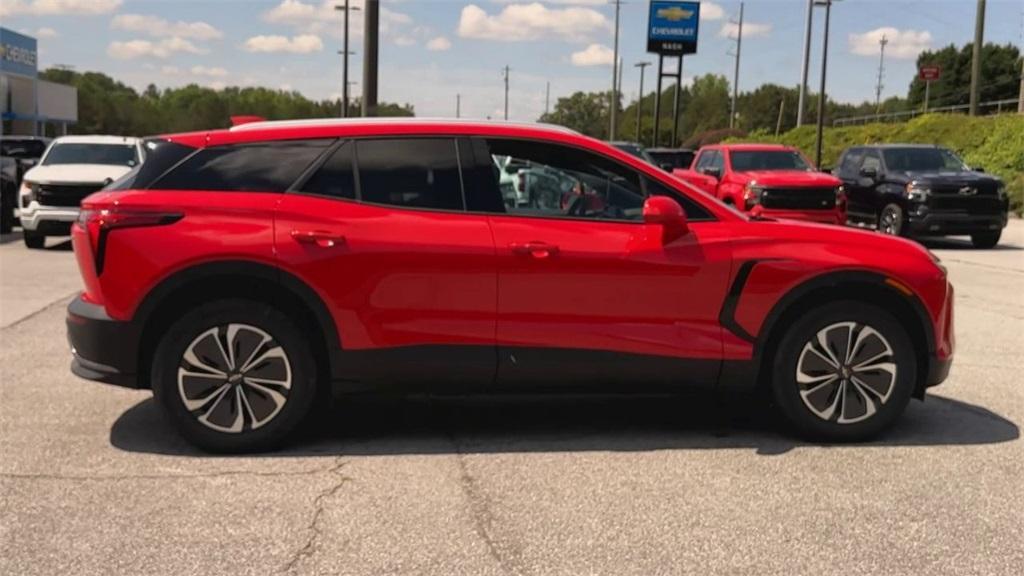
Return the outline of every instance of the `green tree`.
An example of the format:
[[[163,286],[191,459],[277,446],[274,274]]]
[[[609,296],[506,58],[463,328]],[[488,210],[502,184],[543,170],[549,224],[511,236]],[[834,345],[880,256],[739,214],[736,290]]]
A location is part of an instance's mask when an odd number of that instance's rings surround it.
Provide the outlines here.
[[[541,116],[540,121],[546,123],[557,124],[568,127],[586,135],[601,139],[607,139],[609,130],[609,92],[577,92],[567,97],[559,98],[553,110]]]
[[[936,51],[924,51],[918,57],[916,66],[937,65],[943,70],[939,80],[931,83],[929,108],[968,104],[970,99],[971,66],[973,45],[969,43],[958,49],[952,44]],[[1019,49],[1011,44],[999,45],[990,43],[983,46],[982,52],[979,96],[981,102],[1018,98],[1021,64],[1021,54]],[[915,109],[922,107],[924,101],[925,83],[915,76],[911,81],[908,92],[909,106]]]

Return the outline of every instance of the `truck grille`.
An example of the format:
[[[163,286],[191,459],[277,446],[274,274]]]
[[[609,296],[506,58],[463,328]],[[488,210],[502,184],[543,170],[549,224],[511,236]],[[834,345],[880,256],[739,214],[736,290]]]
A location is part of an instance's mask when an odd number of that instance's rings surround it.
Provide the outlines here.
[[[833,188],[771,188],[764,190],[761,196],[761,204],[764,208],[804,210],[830,210],[835,207],[836,195]]]
[[[933,187],[930,199],[928,203],[930,208],[934,210],[960,212],[972,215],[985,215],[1001,213],[1003,204],[999,199],[995,185],[985,183],[981,184],[946,185]]]
[[[37,199],[40,205],[60,207],[79,207],[82,200],[89,195],[99,190],[104,187],[104,183],[96,183],[92,184],[40,184],[37,194]]]

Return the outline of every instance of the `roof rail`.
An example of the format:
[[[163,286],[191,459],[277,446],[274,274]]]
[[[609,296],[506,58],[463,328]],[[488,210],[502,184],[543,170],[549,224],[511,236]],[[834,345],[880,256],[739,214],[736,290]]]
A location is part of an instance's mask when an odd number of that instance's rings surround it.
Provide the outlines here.
[[[563,126],[545,123],[441,118],[417,117],[372,117],[370,118],[330,118],[266,121],[249,122],[231,127],[229,130],[233,132],[286,128],[317,127],[362,126],[385,124],[453,124],[470,126],[477,125],[491,125],[514,126],[529,128],[537,128],[564,133],[578,135],[577,131]]]

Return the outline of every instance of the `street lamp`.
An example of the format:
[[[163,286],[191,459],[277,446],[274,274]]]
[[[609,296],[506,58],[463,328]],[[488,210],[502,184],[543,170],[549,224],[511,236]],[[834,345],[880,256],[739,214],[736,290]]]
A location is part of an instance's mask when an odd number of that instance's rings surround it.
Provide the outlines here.
[[[348,116],[349,93],[348,68],[348,57],[351,53],[349,50],[349,12],[353,10],[360,10],[355,6],[350,6],[349,0],[345,0],[344,4],[334,6],[335,10],[339,10],[344,12],[343,50],[338,53],[343,55],[343,83],[341,115],[343,118]]]
[[[639,94],[637,103],[636,124],[636,141],[642,144],[641,131],[642,102],[644,94],[643,90],[645,67],[652,65],[652,62],[644,61],[635,64],[634,66],[640,68]]]
[[[830,17],[830,11],[832,3],[839,0],[814,0],[815,6],[825,6],[825,15],[821,71],[819,98],[818,104],[815,164],[819,170],[822,162],[823,132],[824,114],[826,102],[826,79],[828,48]]]

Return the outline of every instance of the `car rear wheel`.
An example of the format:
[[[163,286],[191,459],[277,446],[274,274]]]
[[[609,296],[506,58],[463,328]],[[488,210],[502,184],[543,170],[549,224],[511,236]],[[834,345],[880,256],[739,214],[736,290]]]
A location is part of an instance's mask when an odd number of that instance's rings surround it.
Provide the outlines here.
[[[41,249],[45,247],[45,242],[46,236],[37,232],[28,230],[23,230],[23,240],[26,247],[32,249]]]
[[[916,359],[914,349],[906,331],[892,315],[877,307],[853,301],[844,301],[813,309],[790,327],[779,343],[773,369],[773,391],[776,402],[783,414],[800,434],[813,440],[832,441],[856,441],[868,439],[888,427],[901,415],[910,399],[916,380]]]
[[[878,224],[878,231],[888,235],[901,236],[903,232],[903,226],[904,220],[902,208],[896,204],[887,204],[880,213]]]
[[[990,248],[994,248],[998,243],[1001,237],[1001,230],[995,231],[988,231],[971,234],[972,245],[977,248],[981,248],[985,249]]]
[[[288,440],[311,411],[317,388],[317,370],[308,341],[287,316],[266,304],[242,300],[224,300],[202,306],[186,314],[171,326],[157,347],[152,368],[152,387],[156,398],[172,422],[187,440],[201,448],[215,452],[251,452],[278,448]]]

